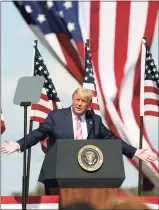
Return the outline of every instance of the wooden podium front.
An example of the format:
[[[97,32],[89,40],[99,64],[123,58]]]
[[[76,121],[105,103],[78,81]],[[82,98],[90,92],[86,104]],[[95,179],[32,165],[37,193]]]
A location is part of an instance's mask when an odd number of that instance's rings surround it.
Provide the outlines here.
[[[96,209],[106,209],[107,202],[111,199],[113,199],[117,198],[118,194],[118,188],[60,188],[59,197],[59,206],[60,208],[65,207],[70,204],[75,203],[82,202],[86,202]]]

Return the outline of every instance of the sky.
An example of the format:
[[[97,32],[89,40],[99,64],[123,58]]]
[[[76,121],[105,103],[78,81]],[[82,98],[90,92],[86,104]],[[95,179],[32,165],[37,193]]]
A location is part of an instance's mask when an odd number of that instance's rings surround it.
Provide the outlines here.
[[[2,2],[1,5],[1,62],[1,90],[2,88],[1,97],[2,102],[1,104],[6,127],[7,128],[1,138],[1,144],[5,144],[4,140],[8,139],[9,140],[16,141],[22,137],[23,137],[23,108],[17,105],[14,105],[13,100],[16,87],[19,78],[25,76],[31,76],[33,72],[32,58],[33,52],[33,40],[37,39],[26,24],[15,7],[12,2]],[[38,41],[38,47],[47,66],[60,99],[65,107],[69,106],[71,103],[71,97],[73,89],[76,89],[79,85],[65,70],[47,50]],[[9,195],[13,192],[18,192],[22,190],[23,157],[23,154],[16,153],[11,155],[1,155],[1,195]],[[33,191],[37,184],[38,177],[44,157],[44,155],[40,148],[40,144],[38,144],[32,148],[31,164],[30,185],[29,191]],[[138,185],[138,173],[128,162],[124,156],[124,161],[126,178],[122,186],[125,187],[133,187]],[[149,132],[148,134],[154,146],[158,149],[158,120],[149,117],[145,119]],[[152,45],[152,50],[157,65],[158,63],[158,53],[157,49],[158,43],[157,38]],[[33,127],[36,128],[37,124]]]

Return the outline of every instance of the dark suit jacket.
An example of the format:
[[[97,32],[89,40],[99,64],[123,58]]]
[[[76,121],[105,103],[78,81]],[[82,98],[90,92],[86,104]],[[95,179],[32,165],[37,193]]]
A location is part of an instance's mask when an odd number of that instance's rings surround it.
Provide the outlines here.
[[[49,136],[51,140],[50,142],[49,149],[52,147],[57,139],[74,139],[73,125],[72,118],[71,107],[67,108],[51,111],[45,121],[39,127],[28,134],[27,139],[27,148],[28,148],[38,143],[39,141],[44,139]],[[117,137],[109,130],[105,127],[100,116],[99,116],[95,114],[94,115],[93,117],[86,117],[87,127],[88,129],[89,139],[105,139],[103,140],[110,139],[117,139],[121,141],[122,149],[122,153],[128,157],[132,159],[137,149],[127,144],[123,141]],[[19,144],[22,152],[24,149],[24,140],[23,138],[17,141]]]

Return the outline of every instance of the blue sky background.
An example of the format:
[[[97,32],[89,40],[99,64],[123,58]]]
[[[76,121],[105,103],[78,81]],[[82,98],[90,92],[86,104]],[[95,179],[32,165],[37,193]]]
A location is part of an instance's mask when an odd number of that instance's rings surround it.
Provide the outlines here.
[[[2,94],[1,92],[3,114],[7,129],[6,130],[1,139],[1,144],[4,144],[4,140],[7,139],[15,141],[23,136],[23,108],[20,107],[13,104],[13,99],[18,79],[23,76],[27,76],[32,75],[32,50],[33,52],[32,42],[36,38],[24,21],[15,7],[12,2],[1,2],[1,60]],[[38,46],[46,64],[50,72],[55,86],[60,98],[62,101],[65,108],[71,104],[71,95],[73,90],[80,85],[72,78],[70,78],[68,73],[57,62],[55,58],[51,56],[47,50],[39,42]],[[18,153],[9,156],[5,155],[1,155],[1,195],[9,195],[14,191],[21,191],[22,187],[23,154],[16,154]],[[34,190],[35,186],[37,185],[37,181],[42,162],[44,158],[44,155],[40,148],[39,144],[32,148],[31,170],[30,179],[30,191]],[[138,173],[128,162],[124,156],[125,171],[126,173],[126,178],[123,184],[123,187],[137,186],[138,182]],[[158,118],[145,118],[149,132],[149,136],[154,146],[158,149]],[[158,39],[156,39],[153,44],[152,49],[153,55],[157,65],[158,65]],[[36,123],[35,127],[37,127]]]

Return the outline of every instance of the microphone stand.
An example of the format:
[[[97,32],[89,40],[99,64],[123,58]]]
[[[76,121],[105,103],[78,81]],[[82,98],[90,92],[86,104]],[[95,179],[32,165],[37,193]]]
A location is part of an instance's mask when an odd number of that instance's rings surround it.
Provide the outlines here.
[[[30,107],[31,103],[32,102],[22,102],[21,101],[20,106],[23,106],[24,108],[24,149],[23,164],[23,170],[22,185],[22,209],[25,210],[26,210],[27,194],[27,181],[26,166],[26,150],[27,134],[27,109],[29,105]]]

